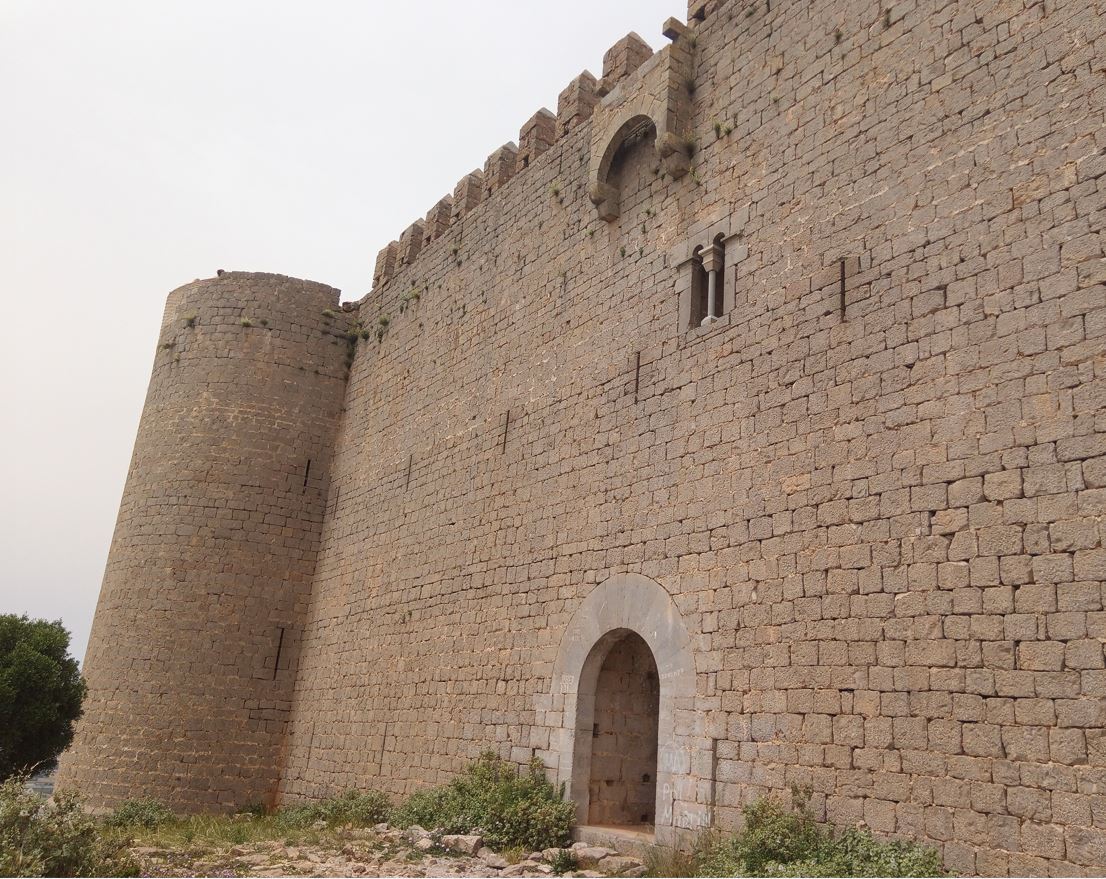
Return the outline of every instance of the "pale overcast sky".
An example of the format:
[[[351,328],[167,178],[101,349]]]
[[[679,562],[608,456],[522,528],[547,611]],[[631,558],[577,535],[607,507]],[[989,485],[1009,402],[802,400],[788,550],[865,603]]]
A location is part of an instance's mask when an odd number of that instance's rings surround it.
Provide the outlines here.
[[[154,353],[164,298],[173,288],[221,268],[277,272],[334,284],[350,299],[368,292],[375,254],[502,144],[516,139],[521,124],[543,105],[555,112],[558,92],[585,67],[600,76],[604,49],[632,29],[658,49],[663,20],[687,13],[681,0],[372,3],[211,0],[164,2],[0,0],[0,254],[4,279],[0,337],[0,374],[3,385],[0,448],[7,470],[0,486],[0,610],[62,620],[73,633],[73,654],[83,656]]]

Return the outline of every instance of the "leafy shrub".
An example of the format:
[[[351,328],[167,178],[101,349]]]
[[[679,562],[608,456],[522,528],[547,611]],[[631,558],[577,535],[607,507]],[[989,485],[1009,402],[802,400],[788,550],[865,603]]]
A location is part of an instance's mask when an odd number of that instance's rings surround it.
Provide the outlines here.
[[[49,802],[26,790],[22,778],[12,778],[0,784],[0,876],[46,877],[136,876],[139,870],[127,851],[129,841],[112,834],[104,835],[97,821],[83,811],[77,797],[65,792],[59,793]]]
[[[802,801],[790,810],[774,799],[763,798],[744,808],[745,827],[738,835],[706,845],[697,857],[696,872],[704,876],[840,877],[845,876],[891,876],[914,877],[945,876],[939,854],[931,848],[910,842],[877,840],[868,830],[849,829],[841,832],[815,821]]]
[[[578,867],[578,862],[574,852],[570,849],[566,849],[562,848],[557,850],[549,863],[554,873],[559,876],[571,871],[575,871]]]
[[[376,791],[360,792],[351,788],[335,798],[319,802],[293,806],[281,810],[277,816],[280,822],[290,827],[305,827],[320,821],[333,826],[368,826],[385,821],[389,815],[390,803],[387,795]]]
[[[174,819],[174,814],[169,808],[159,801],[150,798],[126,800],[104,820],[109,827],[140,827],[148,829],[154,829],[163,825]]]
[[[481,833],[487,844],[495,848],[519,846],[529,850],[566,846],[569,842],[574,819],[574,805],[563,800],[563,792],[546,779],[543,764],[537,759],[532,761],[527,771],[519,775],[515,766],[489,751],[484,753],[458,776],[446,785],[415,792],[392,816],[392,823],[404,827],[414,824],[448,833]]]
[[[85,688],[77,662],[69,653],[69,633],[60,623],[3,613],[0,617],[0,779],[32,772],[37,768],[50,769],[73,738],[74,724],[80,715]]]

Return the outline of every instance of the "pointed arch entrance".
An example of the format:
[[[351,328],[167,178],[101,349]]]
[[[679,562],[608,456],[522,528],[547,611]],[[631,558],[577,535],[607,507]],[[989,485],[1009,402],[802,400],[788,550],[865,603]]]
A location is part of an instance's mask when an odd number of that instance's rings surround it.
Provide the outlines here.
[[[598,585],[579,606],[563,634],[554,667],[552,705],[560,709],[560,727],[553,730],[551,746],[556,756],[557,776],[576,805],[578,823],[654,830],[657,842],[674,843],[676,829],[699,827],[709,823],[709,805],[700,802],[700,787],[693,772],[693,758],[699,744],[694,735],[695,674],[690,636],[671,597],[657,582],[638,574],[618,574]]]

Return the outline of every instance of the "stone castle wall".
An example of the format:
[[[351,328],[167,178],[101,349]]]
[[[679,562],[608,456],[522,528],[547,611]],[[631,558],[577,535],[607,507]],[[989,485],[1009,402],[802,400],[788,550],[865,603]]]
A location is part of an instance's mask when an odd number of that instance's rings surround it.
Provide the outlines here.
[[[668,22],[672,45],[651,58],[630,38],[612,49],[601,80],[582,75],[564,92],[558,114],[536,113],[514,145],[501,149],[377,258],[374,289],[347,318],[365,329],[350,370],[326,493],[311,590],[303,587],[303,629],[285,748],[275,769],[283,799],[321,797],[355,783],[401,793],[445,779],[486,746],[520,763],[538,755],[585,805],[592,707],[606,631],[635,630],[656,656],[660,683],[656,834],[664,841],[701,826],[734,827],[742,804],[766,792],[808,786],[820,818],[933,841],[953,871],[1090,874],[1106,866],[1105,611],[1106,515],[1106,89],[1100,4],[931,3],[693,4],[690,31]],[[723,317],[707,327],[689,327],[692,247],[724,240]],[[94,642],[115,626],[101,602]],[[115,723],[98,704],[84,726]]]

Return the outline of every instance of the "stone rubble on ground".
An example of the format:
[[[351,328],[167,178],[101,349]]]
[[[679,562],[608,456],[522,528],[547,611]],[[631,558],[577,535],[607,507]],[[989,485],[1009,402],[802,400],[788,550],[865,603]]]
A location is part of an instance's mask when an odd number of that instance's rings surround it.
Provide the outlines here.
[[[370,828],[337,830],[335,839],[311,845],[303,843],[293,846],[274,841],[237,845],[224,850],[198,851],[194,846],[185,851],[145,846],[132,848],[145,876],[215,876],[232,875],[262,877],[292,876],[483,877],[546,877],[554,875],[553,863],[562,862],[570,854],[575,860],[575,868],[562,874],[567,877],[641,877],[646,870],[641,860],[602,847],[576,843],[570,849],[553,848],[532,852],[515,864],[485,845],[481,836],[474,834],[446,834],[414,825],[402,830],[382,823]]]

